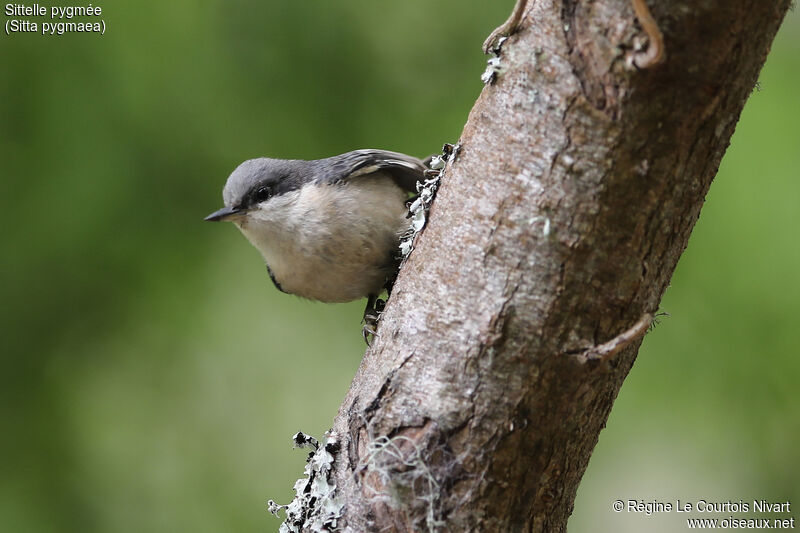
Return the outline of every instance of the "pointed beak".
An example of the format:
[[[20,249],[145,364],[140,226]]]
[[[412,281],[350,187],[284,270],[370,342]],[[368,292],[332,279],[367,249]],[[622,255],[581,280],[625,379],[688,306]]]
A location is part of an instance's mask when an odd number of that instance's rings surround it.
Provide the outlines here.
[[[232,216],[243,212],[245,210],[231,207],[225,207],[212,213],[203,219],[206,221],[223,221]]]

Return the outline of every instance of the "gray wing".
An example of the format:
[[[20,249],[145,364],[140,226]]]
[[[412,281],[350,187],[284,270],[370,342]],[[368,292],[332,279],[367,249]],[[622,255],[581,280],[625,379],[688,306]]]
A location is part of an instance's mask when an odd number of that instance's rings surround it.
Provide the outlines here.
[[[333,183],[345,180],[349,180],[381,170],[390,174],[399,187],[410,192],[416,192],[416,183],[423,180],[426,167],[418,158],[400,153],[374,149],[363,149],[316,161],[317,165],[317,181]]]

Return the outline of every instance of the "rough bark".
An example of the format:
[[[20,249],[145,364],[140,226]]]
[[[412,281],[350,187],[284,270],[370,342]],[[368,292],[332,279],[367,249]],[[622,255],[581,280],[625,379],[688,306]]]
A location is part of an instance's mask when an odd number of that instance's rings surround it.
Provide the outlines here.
[[[745,102],[751,92],[790,0],[721,0],[651,2],[652,15],[663,33],[666,56],[663,63],[641,70],[633,59],[648,44],[628,0],[537,0],[528,4],[519,31],[503,44],[498,80],[485,88],[470,115],[461,138],[462,151],[446,171],[427,225],[399,276],[372,347],[368,350],[333,426],[342,444],[334,465],[338,496],[345,503],[342,527],[350,531],[565,531],[579,482],[622,383],[634,361],[641,338],[606,360],[587,358],[593,348],[615,338],[657,308],[692,229]]]

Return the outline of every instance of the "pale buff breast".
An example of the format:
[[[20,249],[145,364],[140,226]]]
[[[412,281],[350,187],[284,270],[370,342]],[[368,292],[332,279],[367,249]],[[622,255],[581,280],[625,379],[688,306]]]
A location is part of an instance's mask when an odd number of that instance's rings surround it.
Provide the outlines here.
[[[284,291],[324,302],[346,302],[379,293],[393,268],[392,255],[396,255],[399,236],[408,225],[404,203],[407,195],[386,175],[378,173],[341,183],[305,187],[270,200],[271,210],[256,209],[237,224],[248,239],[261,252],[275,279]]]

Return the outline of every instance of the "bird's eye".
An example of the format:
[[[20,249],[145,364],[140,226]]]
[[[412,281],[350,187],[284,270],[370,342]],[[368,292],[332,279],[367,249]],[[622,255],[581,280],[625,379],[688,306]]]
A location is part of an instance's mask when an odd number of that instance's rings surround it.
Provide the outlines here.
[[[270,198],[272,194],[271,188],[267,186],[262,186],[256,190],[255,197],[256,202],[263,202]]]

